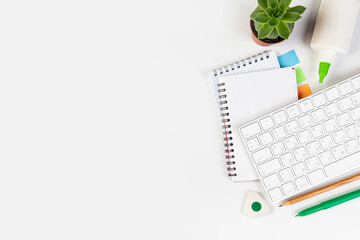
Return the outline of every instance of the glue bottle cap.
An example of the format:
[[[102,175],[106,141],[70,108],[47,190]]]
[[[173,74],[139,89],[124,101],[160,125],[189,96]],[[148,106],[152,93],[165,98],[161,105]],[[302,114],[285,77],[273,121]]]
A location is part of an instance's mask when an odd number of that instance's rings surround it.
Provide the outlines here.
[[[319,69],[319,83],[323,83],[323,81],[326,75],[327,75],[331,64],[327,62],[320,62]]]

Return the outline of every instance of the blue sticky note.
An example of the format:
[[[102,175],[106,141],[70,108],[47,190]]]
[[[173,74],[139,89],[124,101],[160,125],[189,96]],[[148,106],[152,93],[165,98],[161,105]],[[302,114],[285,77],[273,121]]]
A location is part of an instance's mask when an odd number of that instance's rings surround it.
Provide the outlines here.
[[[295,65],[299,63],[301,63],[300,62],[294,50],[292,50],[282,55],[278,56],[278,60],[281,68],[294,66]]]

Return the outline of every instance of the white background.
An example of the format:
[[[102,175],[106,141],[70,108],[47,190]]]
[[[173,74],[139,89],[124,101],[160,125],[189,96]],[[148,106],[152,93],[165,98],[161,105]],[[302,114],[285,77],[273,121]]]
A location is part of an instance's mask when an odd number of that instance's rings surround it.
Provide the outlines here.
[[[129,2],[80,0],[38,1],[2,1],[0,7],[0,239],[265,239],[303,239],[310,235],[328,239],[355,238],[358,234],[359,199],[305,218],[293,218],[297,211],[331,197],[359,187],[360,183],[354,183],[299,204],[281,209],[274,207],[272,214],[258,219],[248,219],[241,215],[242,200],[247,190],[263,191],[260,184],[255,182],[233,184],[226,175],[223,144],[218,116],[204,74],[212,69],[268,49],[258,46],[252,41],[249,26],[249,15],[256,6],[256,0],[138,1]],[[294,1],[293,5],[302,4],[308,7],[301,20],[297,22],[289,41],[272,47],[279,54],[295,49],[302,63],[302,67],[314,92],[360,71],[360,21],[357,22],[354,40],[348,55],[337,58],[324,85],[317,84],[316,54],[309,46],[319,1]]]

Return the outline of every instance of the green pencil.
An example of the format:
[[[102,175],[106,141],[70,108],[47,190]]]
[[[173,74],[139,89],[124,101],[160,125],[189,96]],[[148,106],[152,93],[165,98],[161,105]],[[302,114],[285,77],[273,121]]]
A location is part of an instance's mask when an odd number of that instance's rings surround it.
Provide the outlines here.
[[[360,197],[360,189],[357,190],[346,194],[321,203],[312,207],[305,209],[298,213],[295,217],[299,216],[300,217],[309,215],[313,213],[333,207],[340,204],[356,198],[359,197]]]

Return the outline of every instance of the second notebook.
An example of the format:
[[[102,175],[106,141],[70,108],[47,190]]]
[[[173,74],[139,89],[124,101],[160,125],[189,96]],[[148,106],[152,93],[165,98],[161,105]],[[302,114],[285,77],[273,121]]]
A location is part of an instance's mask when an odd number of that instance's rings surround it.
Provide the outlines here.
[[[292,68],[284,68],[280,69],[221,77],[219,79],[219,91],[220,93],[224,119],[225,125],[230,125],[230,129],[226,133],[232,135],[227,145],[231,156],[232,148],[236,148],[234,152],[236,156],[237,161],[229,166],[236,174],[240,174],[244,179],[257,179],[257,175],[251,164],[249,157],[236,129],[237,126],[244,124],[265,114],[273,111],[279,108],[297,100],[297,87],[295,70]],[[228,163],[232,163],[230,158]]]

